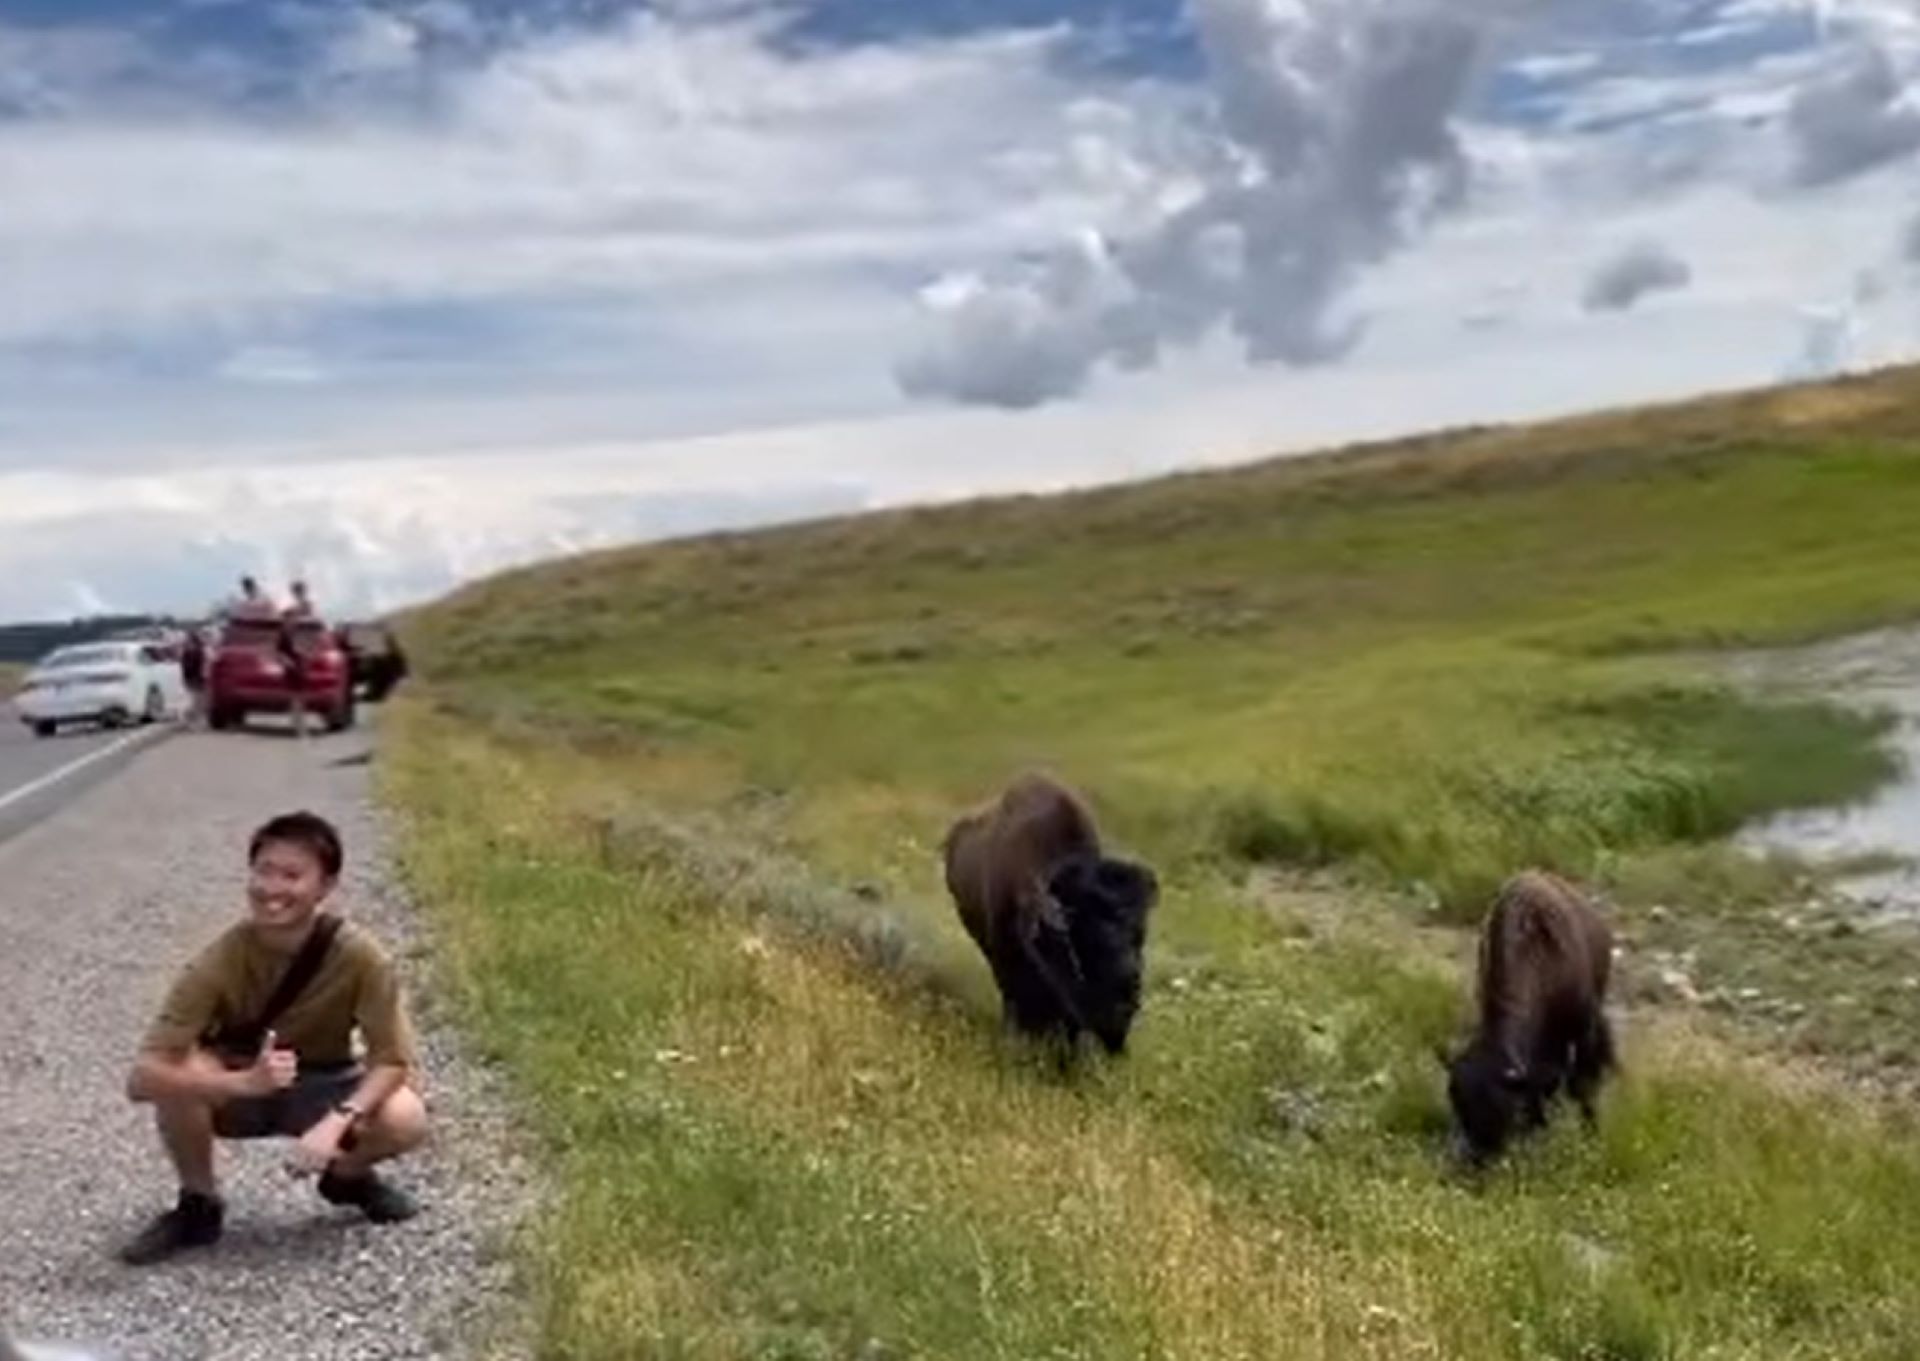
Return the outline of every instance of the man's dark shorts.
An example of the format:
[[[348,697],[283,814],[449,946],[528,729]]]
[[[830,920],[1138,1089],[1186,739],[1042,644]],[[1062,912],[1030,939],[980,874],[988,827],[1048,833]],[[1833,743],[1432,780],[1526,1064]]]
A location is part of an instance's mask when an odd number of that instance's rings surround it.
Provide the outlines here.
[[[338,1105],[352,1096],[365,1074],[357,1063],[330,1068],[301,1070],[290,1088],[270,1096],[237,1098],[222,1105],[215,1113],[215,1133],[225,1140],[244,1140],[302,1136]]]

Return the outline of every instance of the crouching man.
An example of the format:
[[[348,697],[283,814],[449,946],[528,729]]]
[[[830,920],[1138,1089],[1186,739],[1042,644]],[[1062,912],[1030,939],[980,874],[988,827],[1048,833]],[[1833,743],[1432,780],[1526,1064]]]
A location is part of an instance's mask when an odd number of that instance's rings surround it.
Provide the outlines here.
[[[216,1139],[292,1138],[288,1170],[317,1178],[317,1194],[332,1204],[355,1207],[374,1223],[396,1223],[416,1213],[413,1199],[375,1174],[375,1166],[416,1148],[428,1133],[425,1109],[413,1086],[418,1064],[416,1042],[390,956],[368,932],[320,909],[337,884],[344,856],[338,834],[325,819],[303,812],[276,817],[256,831],[249,846],[248,914],[203,949],[175,980],[143,1043],[127,1087],[132,1101],[154,1105],[160,1137],[179,1179],[178,1201],[120,1250],[122,1260],[135,1266],[160,1262],[187,1248],[211,1246],[222,1234],[223,1208],[214,1168]],[[352,1042],[357,1029],[365,1057],[356,1061]]]

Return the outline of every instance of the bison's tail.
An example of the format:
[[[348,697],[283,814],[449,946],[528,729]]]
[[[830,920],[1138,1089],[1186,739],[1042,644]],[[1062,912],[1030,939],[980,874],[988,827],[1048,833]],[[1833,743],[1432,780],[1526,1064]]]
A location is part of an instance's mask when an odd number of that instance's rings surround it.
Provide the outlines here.
[[[1589,1040],[1590,1062],[1593,1071],[1601,1074],[1618,1072],[1620,1065],[1618,1050],[1611,1024],[1596,1002],[1596,1009]]]

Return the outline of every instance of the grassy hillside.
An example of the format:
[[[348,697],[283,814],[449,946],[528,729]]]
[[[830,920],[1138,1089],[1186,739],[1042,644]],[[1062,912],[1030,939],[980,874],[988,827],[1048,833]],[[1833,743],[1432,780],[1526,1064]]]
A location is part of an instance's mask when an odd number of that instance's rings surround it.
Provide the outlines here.
[[[1446,1112],[1432,1046],[1459,1031],[1470,924],[1499,877],[1529,862],[1555,865],[1615,888],[1635,954],[1674,932],[1781,989],[1812,983],[1792,1044],[1898,1067],[1912,940],[1782,942],[1769,913],[1802,887],[1788,870],[1744,866],[1711,843],[1759,811],[1852,795],[1886,774],[1873,723],[1814,706],[1771,707],[1716,686],[1683,651],[1809,637],[1920,613],[1920,377],[1898,372],[1871,380],[1512,431],[1483,431],[1066,498],[983,503],[606,554],[499,577],[406,622],[428,685],[397,708],[389,777],[415,882],[441,918],[454,997],[520,1082],[557,1165],[561,1205],[527,1250],[550,1357],[1906,1357],[1918,1336],[1920,1143],[1827,1075],[1766,1056],[1773,1036],[1637,1007],[1625,1031],[1629,1071],[1592,1142],[1564,1129],[1478,1189],[1447,1179],[1435,1155]],[[954,813],[1027,765],[1049,765],[1090,792],[1114,840],[1155,860],[1167,885],[1136,1054],[1061,1085],[995,1037],[992,990],[940,890],[937,840]]]

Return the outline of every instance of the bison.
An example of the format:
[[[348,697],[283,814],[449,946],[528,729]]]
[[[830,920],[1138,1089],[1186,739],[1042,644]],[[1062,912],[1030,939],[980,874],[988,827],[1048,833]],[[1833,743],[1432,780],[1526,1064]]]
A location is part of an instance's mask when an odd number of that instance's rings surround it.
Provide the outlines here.
[[[1148,866],[1106,856],[1091,810],[1078,794],[1047,775],[1028,774],[1015,781],[996,800],[956,820],[943,841],[945,879],[967,932],[988,961],[1003,1001],[1005,1022],[1017,1032],[1064,1043],[1064,1056],[1076,1051],[1081,1034],[1091,1032],[1112,1056],[1123,1053],[1140,1004],[1143,956],[1149,915],[1158,898],[1158,881]]]
[[[1450,1104],[1457,1124],[1454,1148],[1467,1162],[1480,1167],[1500,1155],[1516,1132],[1541,1128],[1547,1121],[1549,1104],[1565,1086],[1590,1128],[1595,1124],[1594,1098],[1603,1079],[1617,1066],[1613,1036],[1603,1008],[1611,967],[1612,937],[1606,920],[1578,890],[1556,875],[1531,870],[1509,879],[1500,889],[1484,924],[1479,953],[1479,1025],[1470,1043],[1448,1063]]]

